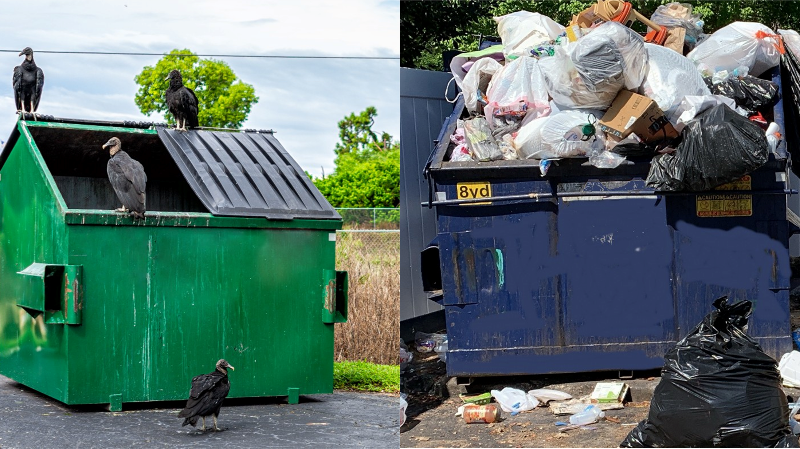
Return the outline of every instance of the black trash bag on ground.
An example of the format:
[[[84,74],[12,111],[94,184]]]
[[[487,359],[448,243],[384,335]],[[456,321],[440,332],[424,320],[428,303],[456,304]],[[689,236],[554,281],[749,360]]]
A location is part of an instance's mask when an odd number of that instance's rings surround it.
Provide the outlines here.
[[[798,447],[798,440],[789,429],[789,413],[787,399],[781,387],[781,378],[776,361],[763,352],[760,346],[744,332],[752,307],[751,301],[741,301],[729,306],[725,295],[713,303],[717,309],[708,314],[700,324],[666,354],[660,382],[654,391],[648,417],[628,434],[620,447]]]
[[[736,105],[746,110],[749,116],[756,112],[765,112],[772,108],[780,99],[779,88],[777,84],[770,81],[747,75],[747,76],[740,78],[732,76],[723,82],[717,84],[713,84],[710,77],[705,77],[704,80],[708,86],[712,94],[721,95],[728,97],[734,100]]]
[[[659,155],[653,158],[646,183],[648,187],[663,191],[676,191],[680,190],[699,191],[708,190],[723,184],[734,181],[762,166],[767,161],[770,148],[762,129],[746,118],[741,116],[723,103],[705,111],[689,122],[682,132],[682,141],[674,153]]]

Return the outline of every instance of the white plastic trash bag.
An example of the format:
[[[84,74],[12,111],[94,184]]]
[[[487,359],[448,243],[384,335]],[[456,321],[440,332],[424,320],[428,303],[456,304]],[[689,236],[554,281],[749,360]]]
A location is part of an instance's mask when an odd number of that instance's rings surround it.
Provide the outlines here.
[[[654,100],[668,118],[686,95],[697,96],[710,95],[710,92],[701,75],[697,70],[692,61],[680,54],[662,46],[646,43],[645,48],[648,55],[648,66],[644,80],[640,89],[639,93]]]
[[[465,105],[469,112],[483,114],[484,97],[487,93],[488,87],[491,80],[495,73],[503,67],[502,65],[492,58],[483,58],[476,61],[469,70],[463,80],[462,89],[464,96]]]
[[[507,57],[511,55],[522,56],[531,56],[530,50],[535,48],[541,44],[554,40],[565,31],[563,27],[548,17],[540,14],[526,11],[518,11],[503,16],[494,18],[498,25],[498,33],[503,43],[503,52]]]
[[[521,390],[509,387],[506,387],[501,390],[491,390],[491,395],[500,405],[502,410],[508,413],[516,414],[518,412],[526,411],[534,409],[540,403],[537,399]]]
[[[670,121],[678,132],[681,132],[688,122],[704,111],[713,107],[719,104],[725,104],[741,115],[747,115],[742,109],[737,107],[733,99],[720,95],[707,95],[703,96],[685,96],[677,106],[672,110],[671,114],[667,116]]]
[[[542,144],[541,135],[541,130],[550,117],[539,117],[521,127],[513,141],[513,145],[518,155],[522,159],[545,159],[554,157],[550,153],[546,153]]]
[[[783,385],[796,388],[800,388],[800,352],[794,350],[789,353],[787,353],[782,356],[778,367],[782,378]]]
[[[541,131],[541,143],[543,151],[546,156],[540,159],[547,159],[577,157],[584,157],[593,152],[602,151],[605,147],[605,140],[602,132],[595,128],[596,133],[592,135],[587,125],[593,125],[602,114],[598,111],[576,110],[567,110],[551,116],[549,120],[543,124]]]
[[[488,87],[487,99],[489,103],[485,106],[484,111],[490,126],[494,129],[507,124],[508,120],[502,119],[494,120],[495,117],[516,117],[527,122],[541,116],[550,114],[550,105],[543,75],[539,66],[539,61],[531,57],[520,57],[508,63],[495,73]]]
[[[644,79],[648,60],[643,38],[624,25],[614,22],[606,22],[592,30],[588,35],[564,47],[556,47],[554,56],[539,60],[539,64],[545,78],[548,93],[558,105],[570,108],[589,108],[605,110],[610,106],[619,91],[624,88],[636,90],[640,87]]]
[[[405,423],[406,417],[405,411],[406,411],[408,404],[406,400],[404,399],[408,396],[407,395],[403,393],[401,393],[400,398],[400,426],[401,426]]]
[[[730,72],[742,65],[749,68],[749,74],[756,77],[773,67],[778,65],[783,47],[780,38],[771,29],[760,23],[746,22],[735,22],[718,30],[706,39],[686,56],[698,65],[703,64],[713,72],[725,70]]]
[[[800,54],[800,35],[797,31],[793,30],[788,30],[778,29],[778,32],[781,36],[783,40],[785,45],[796,55]]]
[[[504,56],[502,52],[502,45],[495,45],[482,50],[462,53],[455,56],[451,61],[450,66],[451,72],[459,88],[463,91],[463,81],[466,75],[471,69],[474,64],[481,59],[486,58],[494,59],[498,62],[504,61]]]

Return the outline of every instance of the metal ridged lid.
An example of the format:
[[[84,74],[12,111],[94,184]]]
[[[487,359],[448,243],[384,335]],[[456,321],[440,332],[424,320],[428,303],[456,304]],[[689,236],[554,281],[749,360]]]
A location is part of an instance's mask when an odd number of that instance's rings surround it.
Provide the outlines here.
[[[317,189],[309,178],[270,132],[231,132],[194,130],[184,133],[162,128],[158,130],[158,135],[194,192],[212,214],[217,215],[256,217],[260,216],[272,219],[294,219],[299,218],[322,219],[341,219],[339,215]]]

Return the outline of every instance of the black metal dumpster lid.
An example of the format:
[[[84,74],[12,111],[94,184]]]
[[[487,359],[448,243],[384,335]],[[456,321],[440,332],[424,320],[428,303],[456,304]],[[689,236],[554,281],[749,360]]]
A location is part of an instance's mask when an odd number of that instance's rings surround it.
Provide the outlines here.
[[[230,132],[199,130],[180,132],[171,129],[159,128],[158,135],[193,191],[213,215],[264,217],[271,219],[340,219],[341,217],[317,189],[305,173],[270,132]]]

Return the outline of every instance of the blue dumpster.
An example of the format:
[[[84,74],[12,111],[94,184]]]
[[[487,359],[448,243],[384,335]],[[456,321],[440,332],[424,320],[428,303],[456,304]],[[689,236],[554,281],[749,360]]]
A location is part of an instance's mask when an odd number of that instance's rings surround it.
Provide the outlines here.
[[[645,186],[650,159],[643,159],[611,170],[582,165],[586,159],[562,159],[543,178],[532,161],[447,162],[448,141],[464,108],[460,101],[443,127],[427,167],[430,191],[428,206],[437,210],[437,238],[422,253],[422,282],[431,299],[445,306],[448,339],[447,374],[466,377],[613,370],[642,370],[663,367],[663,354],[711,311],[713,300],[727,294],[733,301],[748,299],[755,305],[748,332],[774,358],[792,349],[789,307],[790,274],[788,240],[799,229],[800,219],[787,208],[789,156],[784,145],[763,167],[738,181],[708,192],[655,192]],[[782,126],[781,103],[776,106],[775,120]],[[779,82],[778,70],[773,70],[774,80]]]

